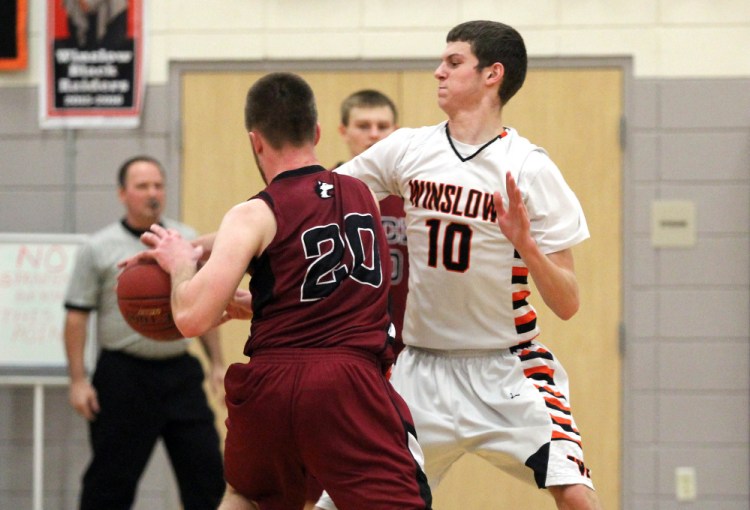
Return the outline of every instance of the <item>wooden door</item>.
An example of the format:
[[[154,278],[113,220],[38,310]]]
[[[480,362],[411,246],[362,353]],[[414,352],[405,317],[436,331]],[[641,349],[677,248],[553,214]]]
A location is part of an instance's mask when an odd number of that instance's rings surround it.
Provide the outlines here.
[[[534,301],[540,316],[543,340],[566,366],[571,382],[571,398],[576,419],[583,436],[585,455],[605,509],[616,510],[620,504],[621,380],[618,332],[621,316],[621,186],[622,178],[619,127],[623,101],[622,70],[615,68],[531,68],[524,88],[511,100],[505,112],[504,124],[515,127],[521,134],[546,149],[582,202],[592,237],[574,249],[582,301],[581,311],[572,319],[564,323],[547,310],[540,300]],[[248,72],[202,73],[184,73],[182,81],[183,174],[182,199],[183,219],[203,232],[215,231],[225,210],[255,193],[262,187],[243,125],[242,114],[246,90],[262,73]],[[400,125],[415,126],[434,124],[445,118],[436,105],[435,80],[430,71],[344,72],[302,72],[317,94],[322,131],[318,154],[323,164],[330,165],[349,157],[337,133],[339,103],[346,95],[360,88],[375,87],[390,95],[400,109]],[[435,493],[435,508],[442,510],[483,509],[515,510],[555,508],[549,495],[509,477],[475,456],[465,456],[456,463]],[[223,325],[222,333],[227,361],[244,361],[241,351],[249,329],[245,323]],[[216,403],[218,422],[223,431],[224,408]]]

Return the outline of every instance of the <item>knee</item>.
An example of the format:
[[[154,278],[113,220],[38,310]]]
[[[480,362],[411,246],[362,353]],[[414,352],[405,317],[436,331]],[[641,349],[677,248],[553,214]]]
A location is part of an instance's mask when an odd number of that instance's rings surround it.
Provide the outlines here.
[[[585,485],[579,484],[569,485],[549,487],[548,489],[555,500],[558,510],[602,510],[598,497],[595,491]]]

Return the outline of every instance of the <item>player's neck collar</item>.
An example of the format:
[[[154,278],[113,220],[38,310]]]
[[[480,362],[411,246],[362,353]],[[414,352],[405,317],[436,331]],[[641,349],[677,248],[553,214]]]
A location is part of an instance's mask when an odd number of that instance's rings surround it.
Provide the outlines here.
[[[449,143],[453,151],[459,159],[463,162],[469,161],[483,151],[483,150],[496,141],[504,137],[508,134],[507,128],[504,128],[501,133],[487,142],[481,146],[473,153],[465,157],[455,148],[454,142],[450,134],[448,123],[446,121],[445,128],[445,132]]]

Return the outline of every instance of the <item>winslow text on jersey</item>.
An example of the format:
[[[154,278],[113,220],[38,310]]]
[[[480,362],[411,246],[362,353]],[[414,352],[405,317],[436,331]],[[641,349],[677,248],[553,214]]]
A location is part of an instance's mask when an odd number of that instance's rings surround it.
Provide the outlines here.
[[[497,214],[494,206],[492,193],[469,188],[464,197],[464,186],[419,180],[411,180],[409,184],[410,188],[410,203],[414,206],[462,217],[473,218],[478,218],[492,223],[496,222]]]

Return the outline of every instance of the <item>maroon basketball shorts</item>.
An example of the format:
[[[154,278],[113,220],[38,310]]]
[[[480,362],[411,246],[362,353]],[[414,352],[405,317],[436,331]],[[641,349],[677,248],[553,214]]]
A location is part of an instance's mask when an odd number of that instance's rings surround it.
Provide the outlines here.
[[[246,497],[259,503],[262,509],[284,510],[302,507],[305,499],[306,475],[311,474],[328,491],[340,510],[357,509],[431,509],[431,494],[422,468],[423,456],[417,443],[411,416],[405,403],[386,379],[375,356],[364,351],[345,348],[316,349],[270,349],[255,353],[248,363],[230,365],[225,378],[228,415],[225,454],[225,476],[228,483]]]

